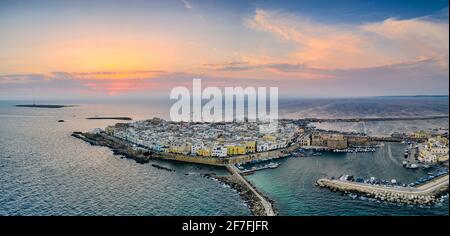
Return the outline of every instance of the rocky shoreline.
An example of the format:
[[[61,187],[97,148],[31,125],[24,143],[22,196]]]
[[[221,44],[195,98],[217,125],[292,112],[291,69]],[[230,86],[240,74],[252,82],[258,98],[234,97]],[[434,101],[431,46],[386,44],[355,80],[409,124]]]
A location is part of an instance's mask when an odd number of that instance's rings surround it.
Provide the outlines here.
[[[132,148],[125,142],[111,137],[105,138],[102,134],[98,134],[78,132],[73,132],[71,136],[75,137],[95,146],[104,146],[109,148],[115,155],[119,155],[124,158],[135,160],[138,163],[147,163],[152,159],[161,159],[157,153],[146,151],[136,150]],[[204,174],[204,177],[217,179],[219,181],[231,187],[232,189],[236,190],[248,206],[254,216],[266,216],[266,212],[261,200],[257,197],[255,193],[239,180],[237,176],[232,174],[227,176],[215,176],[215,174]],[[170,171],[175,171],[175,170],[158,165],[152,164],[153,167]],[[273,207],[274,201],[264,196],[264,197]],[[263,195],[258,190],[258,194]],[[255,192],[256,188],[252,186]]]
[[[316,183],[317,187],[326,188],[334,192],[341,192],[345,194],[354,194],[382,201],[407,205],[420,205],[427,206],[432,205],[439,201],[440,197],[448,193],[448,175],[441,178],[445,181],[446,179],[447,183],[436,183],[435,185],[425,189],[416,188],[409,191],[392,189],[359,184],[352,184],[347,182],[327,179],[319,179]]]
[[[154,167],[156,167],[154,168],[165,170],[171,172],[175,172],[175,169],[173,169],[159,165],[155,164],[150,165]]]
[[[233,189],[237,191],[241,197],[245,202],[254,216],[266,216],[265,208],[264,207],[261,202],[255,194],[244,185],[239,180],[236,176],[232,175],[228,175],[230,176],[221,176],[213,177],[219,180],[221,182],[229,186]],[[265,197],[272,205],[273,207],[274,201],[266,197]],[[274,209],[274,210],[276,214],[276,209]],[[262,193],[257,192],[260,194]]]
[[[106,139],[102,135],[98,134],[85,133],[81,132],[73,132],[71,136],[82,140],[94,146],[103,146],[107,147],[116,155],[118,155],[124,158],[131,159],[135,160],[138,163],[148,163],[152,158],[153,154],[150,152],[146,152],[135,150],[125,143],[119,140]]]

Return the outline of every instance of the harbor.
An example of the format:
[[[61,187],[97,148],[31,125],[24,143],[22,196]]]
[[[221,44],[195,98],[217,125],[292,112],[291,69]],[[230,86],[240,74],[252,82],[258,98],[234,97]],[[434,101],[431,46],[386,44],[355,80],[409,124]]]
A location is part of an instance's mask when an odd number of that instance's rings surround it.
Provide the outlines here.
[[[247,169],[241,164],[237,164],[235,165],[238,169],[240,173],[245,174],[250,174],[256,171],[258,171],[268,169],[274,169],[279,167],[280,165],[279,163],[271,162],[267,164],[263,164],[258,166],[252,166],[251,168]]]
[[[276,215],[272,200],[257,190],[248,179],[263,172],[276,172],[285,160],[311,158],[316,160],[323,156],[349,157],[367,159],[386,157],[392,159],[394,154],[399,157],[400,161],[394,161],[399,168],[417,169],[419,165],[418,155],[419,151],[417,143],[410,141],[396,142],[404,151],[400,150],[390,151],[390,143],[386,149],[386,142],[375,142],[370,137],[341,134],[298,128],[294,128],[290,131],[298,130],[293,135],[288,132],[284,134],[291,137],[280,143],[273,137],[267,136],[257,137],[255,142],[242,142],[238,145],[228,145],[216,141],[215,146],[202,146],[199,150],[196,145],[202,141],[197,141],[190,143],[164,146],[151,143],[149,138],[145,139],[157,123],[177,130],[173,127],[183,127],[189,133],[188,125],[181,126],[176,123],[169,123],[155,118],[150,120],[128,124],[117,124],[104,130],[96,129],[92,132],[75,132],[71,135],[94,145],[110,147],[114,153],[134,160],[139,163],[145,163],[155,159],[225,167],[231,175],[213,177],[238,192],[249,208],[253,215],[261,216],[270,215]],[[379,180],[374,177],[367,179],[346,175],[337,179],[326,180],[318,178],[314,180],[317,186],[347,193],[357,193],[366,198],[416,205],[431,205],[437,202],[442,191],[438,194],[425,195],[418,191],[413,190],[437,177],[442,177],[442,173],[438,174],[432,173],[412,183],[403,183],[394,178],[390,180]],[[238,128],[231,124],[212,124],[208,129],[208,124],[201,124],[194,127],[200,127],[203,133],[211,135],[208,130],[213,127],[217,130]],[[176,133],[168,135],[163,128],[158,127],[160,134],[173,142],[178,142],[173,137]],[[289,127],[297,122],[284,120],[284,126]],[[229,138],[239,138],[247,134],[235,135],[231,133]],[[153,165],[153,167],[169,171],[173,170]],[[365,189],[368,185],[376,188]],[[364,186],[361,190],[358,185]],[[226,141],[232,143],[233,139]],[[436,165],[430,164],[434,169]],[[409,191],[414,193],[404,194]]]
[[[342,152],[350,153],[367,152],[375,152],[376,150],[375,148],[365,147],[361,147],[357,148],[353,148],[339,149],[334,149],[333,152],[339,152],[337,153]]]
[[[256,216],[272,216],[276,215],[272,205],[272,201],[267,197],[258,192],[242,175],[246,173],[237,168],[234,164],[227,164],[221,159],[216,158],[212,159],[204,158],[199,159],[191,156],[178,154],[150,152],[130,147],[130,144],[119,139],[103,134],[96,134],[77,132],[73,132],[72,136],[96,146],[105,146],[111,148],[114,154],[120,155],[126,158],[133,159],[139,163],[146,163],[150,161],[150,159],[163,159],[168,161],[187,162],[225,167],[231,175],[227,176],[217,176],[215,178],[230,186],[237,191],[248,204],[251,212]],[[278,164],[271,163],[273,164],[263,165],[258,168],[248,171],[248,173],[259,170],[278,167]],[[280,157],[286,157],[286,155],[282,156],[271,156],[270,158],[258,159],[253,160],[252,163],[257,163]],[[171,172],[176,171],[174,170],[160,165],[152,164],[153,167]]]
[[[418,145],[414,143],[409,142],[404,154],[405,159],[406,160],[402,162],[403,166],[407,169],[418,169],[419,167],[418,161],[417,159],[419,154]]]
[[[371,183],[355,181],[350,175],[344,175],[337,179],[332,179],[324,178],[320,179],[315,183],[322,188],[327,188],[333,191],[337,191],[347,193],[353,193],[382,201],[385,201],[410,205],[429,205],[433,204],[438,200],[440,196],[448,192],[449,180],[448,170],[444,175],[430,179],[422,184],[415,186],[405,186],[397,185],[395,180],[390,183],[392,184],[387,184]]]

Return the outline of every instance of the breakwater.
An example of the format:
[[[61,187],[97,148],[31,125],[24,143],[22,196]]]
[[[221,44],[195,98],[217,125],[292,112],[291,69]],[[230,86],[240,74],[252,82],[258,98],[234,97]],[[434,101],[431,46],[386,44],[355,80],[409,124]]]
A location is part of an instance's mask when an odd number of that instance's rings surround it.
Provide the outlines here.
[[[277,215],[277,214],[273,207],[273,201],[256,190],[256,188],[250,183],[241,175],[239,170],[233,165],[227,165],[226,167],[228,171],[229,171],[231,175],[218,177],[219,180],[229,185],[233,188],[237,190],[242,197],[249,205],[253,215],[258,216],[273,216]]]
[[[175,170],[170,168],[155,164],[152,164],[152,166],[158,169],[166,170],[172,172],[176,171]]]
[[[333,191],[337,191],[347,193],[353,193],[365,195],[365,196],[383,201],[393,202],[397,203],[413,205],[430,205],[435,203],[440,196],[448,192],[449,180],[449,175],[445,175],[434,179],[424,184],[417,187],[391,187],[385,186],[351,182],[351,181],[331,179],[319,179],[316,183],[318,187],[327,188]]]

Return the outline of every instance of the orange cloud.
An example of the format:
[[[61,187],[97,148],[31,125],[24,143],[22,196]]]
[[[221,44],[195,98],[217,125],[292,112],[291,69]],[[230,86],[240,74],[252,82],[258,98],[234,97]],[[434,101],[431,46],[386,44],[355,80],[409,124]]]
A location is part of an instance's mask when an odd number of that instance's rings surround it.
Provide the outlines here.
[[[327,25],[304,18],[280,12],[257,9],[254,16],[246,20],[246,25],[252,29],[270,33],[276,36],[280,44],[287,43],[294,45],[296,50],[291,51],[287,63],[300,63],[310,67],[326,69],[344,69],[374,67],[411,61],[423,58],[432,58],[440,61],[442,65],[448,65],[448,48],[449,42],[448,33],[448,22],[436,22],[424,19],[416,19],[404,20],[388,19],[382,22],[360,25]]]
[[[78,79],[89,80],[95,79],[98,80],[128,80],[145,79],[154,78],[168,72],[162,71],[120,71],[116,72],[112,71],[106,71],[104,72],[80,72],[70,73],[70,74]]]
[[[418,59],[425,58],[433,58],[440,62],[441,66],[448,69],[449,59],[449,26],[448,22],[441,22],[428,20],[425,18],[420,18],[400,20],[394,18],[390,18],[381,22],[368,24],[361,26],[362,30],[376,34],[378,36],[382,37],[401,50],[405,54]]]

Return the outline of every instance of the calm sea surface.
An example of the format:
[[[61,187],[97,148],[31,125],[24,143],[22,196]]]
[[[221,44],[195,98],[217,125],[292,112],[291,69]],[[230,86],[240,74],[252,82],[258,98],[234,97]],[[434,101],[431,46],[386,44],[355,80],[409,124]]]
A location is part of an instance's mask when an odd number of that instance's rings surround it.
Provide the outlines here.
[[[206,166],[169,162],[158,162],[158,164],[173,168],[176,172],[170,172],[154,168],[150,164],[138,164],[131,160],[121,159],[106,148],[92,146],[70,136],[73,131],[89,131],[97,127],[103,127],[117,122],[110,120],[85,120],[88,116],[129,116],[135,119],[144,119],[156,116],[167,119],[168,107],[162,103],[132,102],[121,102],[94,104],[79,102],[70,102],[81,106],[60,109],[20,108],[12,105],[30,103],[25,101],[19,102],[0,101],[0,215],[249,215],[250,211],[235,191],[199,174],[206,173],[226,174],[225,170]],[[281,215],[448,215],[449,205],[447,199],[433,207],[420,208],[373,202],[366,200],[356,199],[315,187],[314,182],[317,178],[328,176],[337,176],[345,173],[360,176],[387,179],[395,178],[399,181],[410,182],[426,174],[423,170],[414,171],[406,170],[400,166],[404,147],[400,144],[386,144],[379,152],[368,154],[325,154],[318,157],[280,159],[281,166],[277,169],[261,171],[247,177],[253,184],[275,201]],[[57,123],[62,118],[65,123]]]

